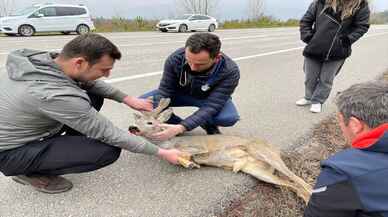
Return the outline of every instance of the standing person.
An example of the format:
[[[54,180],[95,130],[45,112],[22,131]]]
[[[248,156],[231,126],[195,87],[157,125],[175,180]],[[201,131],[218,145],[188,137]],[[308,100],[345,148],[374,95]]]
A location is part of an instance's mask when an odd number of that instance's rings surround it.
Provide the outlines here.
[[[374,81],[354,85],[344,91],[338,96],[336,101],[338,122],[344,138],[347,140],[348,148],[335,154],[321,163],[321,171],[318,177],[311,197],[307,207],[304,213],[304,217],[384,217],[388,216],[388,190],[387,192],[388,178],[388,83],[381,81]]]
[[[145,94],[142,98],[153,96],[156,102],[162,97],[171,99],[170,106],[175,107],[192,106],[200,108],[195,113],[184,119],[173,114],[168,123],[165,130],[154,135],[153,139],[164,141],[186,131],[189,131],[200,126],[209,134],[221,134],[217,126],[233,126],[239,119],[238,112],[231,99],[233,93],[239,82],[240,76],[240,72],[236,63],[226,55],[220,51],[221,47],[221,42],[217,35],[206,33],[197,33],[190,36],[187,40],[184,48],[180,48],[170,55],[165,62],[163,75],[158,89]]]
[[[22,49],[10,53],[7,60],[7,68],[8,76],[1,76],[0,83],[0,170],[5,176],[12,176],[13,180],[24,185],[30,185],[39,191],[47,193],[60,193],[70,190],[73,186],[70,181],[60,176],[64,174],[89,172],[107,166],[116,161],[120,155],[122,148],[133,152],[159,156],[176,165],[179,151],[162,149],[142,138],[131,134],[114,126],[112,122],[98,112],[103,104],[104,98],[115,100],[137,110],[152,110],[152,102],[130,96],[102,81],[96,79],[109,76],[115,62],[121,58],[121,54],[116,46],[106,38],[96,34],[86,34],[77,37],[66,44],[60,53]]]
[[[345,61],[351,54],[351,48],[352,44],[362,37],[369,30],[369,20],[370,12],[367,0],[314,0],[300,22],[300,26],[301,40],[307,44],[303,53],[305,57],[304,63],[305,81],[305,97],[297,101],[295,105],[302,106],[311,105],[310,111],[314,113],[320,113],[322,109],[322,104],[324,104],[330,94],[335,76],[338,74]]]

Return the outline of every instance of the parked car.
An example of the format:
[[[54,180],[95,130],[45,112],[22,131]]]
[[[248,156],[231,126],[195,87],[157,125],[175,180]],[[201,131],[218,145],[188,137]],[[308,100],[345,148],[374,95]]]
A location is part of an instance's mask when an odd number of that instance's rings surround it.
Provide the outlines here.
[[[54,4],[39,4],[16,11],[15,13],[7,17],[0,18],[0,32],[10,36],[14,35],[31,36],[38,32],[61,32],[64,34],[70,34],[71,32],[75,32],[79,34],[84,34],[95,29],[93,22],[86,6],[82,5]]]
[[[202,30],[211,32],[215,31],[218,27],[218,24],[216,19],[212,17],[206,15],[194,14],[186,14],[182,16],[174,19],[168,20],[161,20],[156,26],[157,29],[162,32],[174,31],[177,32],[196,31],[200,31]]]

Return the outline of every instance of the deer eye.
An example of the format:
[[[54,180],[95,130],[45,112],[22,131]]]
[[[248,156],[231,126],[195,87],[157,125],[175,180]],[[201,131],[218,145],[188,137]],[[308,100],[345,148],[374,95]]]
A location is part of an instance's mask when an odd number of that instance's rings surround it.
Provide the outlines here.
[[[154,123],[150,122],[145,123],[148,125],[152,125]]]

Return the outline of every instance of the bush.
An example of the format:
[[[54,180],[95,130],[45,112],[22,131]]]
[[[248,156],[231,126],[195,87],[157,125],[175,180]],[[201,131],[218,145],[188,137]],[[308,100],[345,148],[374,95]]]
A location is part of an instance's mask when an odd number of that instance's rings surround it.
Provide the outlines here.
[[[299,24],[299,20],[295,19],[290,19],[286,21],[279,20],[269,16],[264,16],[260,18],[252,20],[248,19],[249,20],[234,20],[226,21],[220,24],[220,28],[226,29],[245,28],[259,28],[278,27],[283,27],[298,26]]]
[[[149,31],[154,30],[155,26],[157,22],[156,20],[145,20],[142,16],[138,16],[134,19],[128,19],[120,17],[114,17],[110,19],[102,18],[104,17],[97,18],[93,20],[96,27],[96,31],[99,32],[121,32],[142,31]]]

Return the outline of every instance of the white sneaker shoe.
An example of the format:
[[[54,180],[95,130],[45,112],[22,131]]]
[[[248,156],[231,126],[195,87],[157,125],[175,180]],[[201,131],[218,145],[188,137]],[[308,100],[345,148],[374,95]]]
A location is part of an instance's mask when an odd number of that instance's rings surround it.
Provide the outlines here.
[[[312,104],[310,110],[312,113],[320,113],[322,110],[322,104],[318,103],[316,104]]]
[[[296,105],[300,106],[304,106],[312,104],[311,103],[311,101],[309,100],[305,100],[307,99],[303,98],[301,99],[297,101],[296,100]]]

